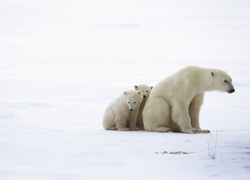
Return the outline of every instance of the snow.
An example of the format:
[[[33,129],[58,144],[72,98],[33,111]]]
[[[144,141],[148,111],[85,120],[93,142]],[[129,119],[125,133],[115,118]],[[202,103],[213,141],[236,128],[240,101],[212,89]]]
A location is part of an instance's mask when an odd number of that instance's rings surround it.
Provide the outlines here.
[[[214,1],[178,0],[174,1],[162,0],[91,1],[27,0],[1,0],[0,6],[0,180],[19,180],[34,179],[38,180],[99,179],[197,179],[250,179],[250,128],[249,124],[250,88],[249,65],[250,33],[250,4],[248,0],[231,1],[225,0]],[[102,118],[106,105],[125,90],[132,89],[134,85],[145,83],[153,86],[162,79],[187,65],[193,65],[218,68],[227,71],[232,77],[237,92],[231,94],[212,92],[207,93],[200,117],[202,127],[211,130],[210,134],[154,133],[139,131],[122,132],[106,131],[102,128]]]

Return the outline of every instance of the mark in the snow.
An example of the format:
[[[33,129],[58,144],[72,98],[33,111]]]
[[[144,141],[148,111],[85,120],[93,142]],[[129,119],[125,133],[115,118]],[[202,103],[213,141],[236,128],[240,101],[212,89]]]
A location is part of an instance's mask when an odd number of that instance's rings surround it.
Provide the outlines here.
[[[175,155],[186,154],[191,154],[194,152],[190,152],[178,151],[172,151],[170,152],[165,151],[161,152],[155,152],[155,154],[171,154]]]

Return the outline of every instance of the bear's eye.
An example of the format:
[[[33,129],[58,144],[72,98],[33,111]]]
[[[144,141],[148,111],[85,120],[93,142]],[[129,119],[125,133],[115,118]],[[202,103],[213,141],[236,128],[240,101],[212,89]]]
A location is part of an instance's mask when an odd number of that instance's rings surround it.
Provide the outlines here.
[[[130,104],[130,102],[127,103]]]
[[[148,93],[148,89],[146,92]]]
[[[136,104],[136,102],[133,103]]]
[[[228,81],[226,80],[223,81],[226,83],[228,83]]]

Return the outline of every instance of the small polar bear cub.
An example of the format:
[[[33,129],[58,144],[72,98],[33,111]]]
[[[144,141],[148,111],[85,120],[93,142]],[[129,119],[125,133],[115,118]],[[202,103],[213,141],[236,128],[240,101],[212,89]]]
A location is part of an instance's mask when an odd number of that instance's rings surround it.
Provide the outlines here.
[[[142,85],[135,85],[134,88],[136,90],[140,90],[142,92],[143,100],[147,100],[148,97],[150,93],[153,88],[153,86],[149,86],[145,84],[140,84]]]
[[[116,99],[109,104],[104,114],[103,123],[103,125],[104,129],[109,130],[117,130],[122,131],[135,130],[139,130],[136,125],[137,118],[139,110],[141,104],[143,99],[142,92],[140,91],[132,90],[128,90],[130,91],[125,91]]]
[[[153,88],[153,86],[151,86],[144,84],[140,84],[142,85],[134,85],[134,89],[136,90],[140,90],[142,92],[143,100],[140,107],[137,119],[137,123],[136,123],[138,128],[141,130],[144,130],[144,127],[142,117],[142,112],[145,105],[145,103],[148,98],[150,93]]]

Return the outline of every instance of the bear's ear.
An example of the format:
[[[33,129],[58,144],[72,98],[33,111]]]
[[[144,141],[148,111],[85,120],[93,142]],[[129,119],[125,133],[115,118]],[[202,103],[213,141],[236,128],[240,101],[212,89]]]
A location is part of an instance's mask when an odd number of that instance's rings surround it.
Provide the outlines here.
[[[126,91],[123,92],[125,96],[127,93]]]
[[[134,89],[137,90],[138,90],[138,86],[136,85],[134,85]]]
[[[153,86],[151,86],[151,89],[153,89]]]
[[[213,71],[210,72],[212,77],[216,76],[215,75]]]

